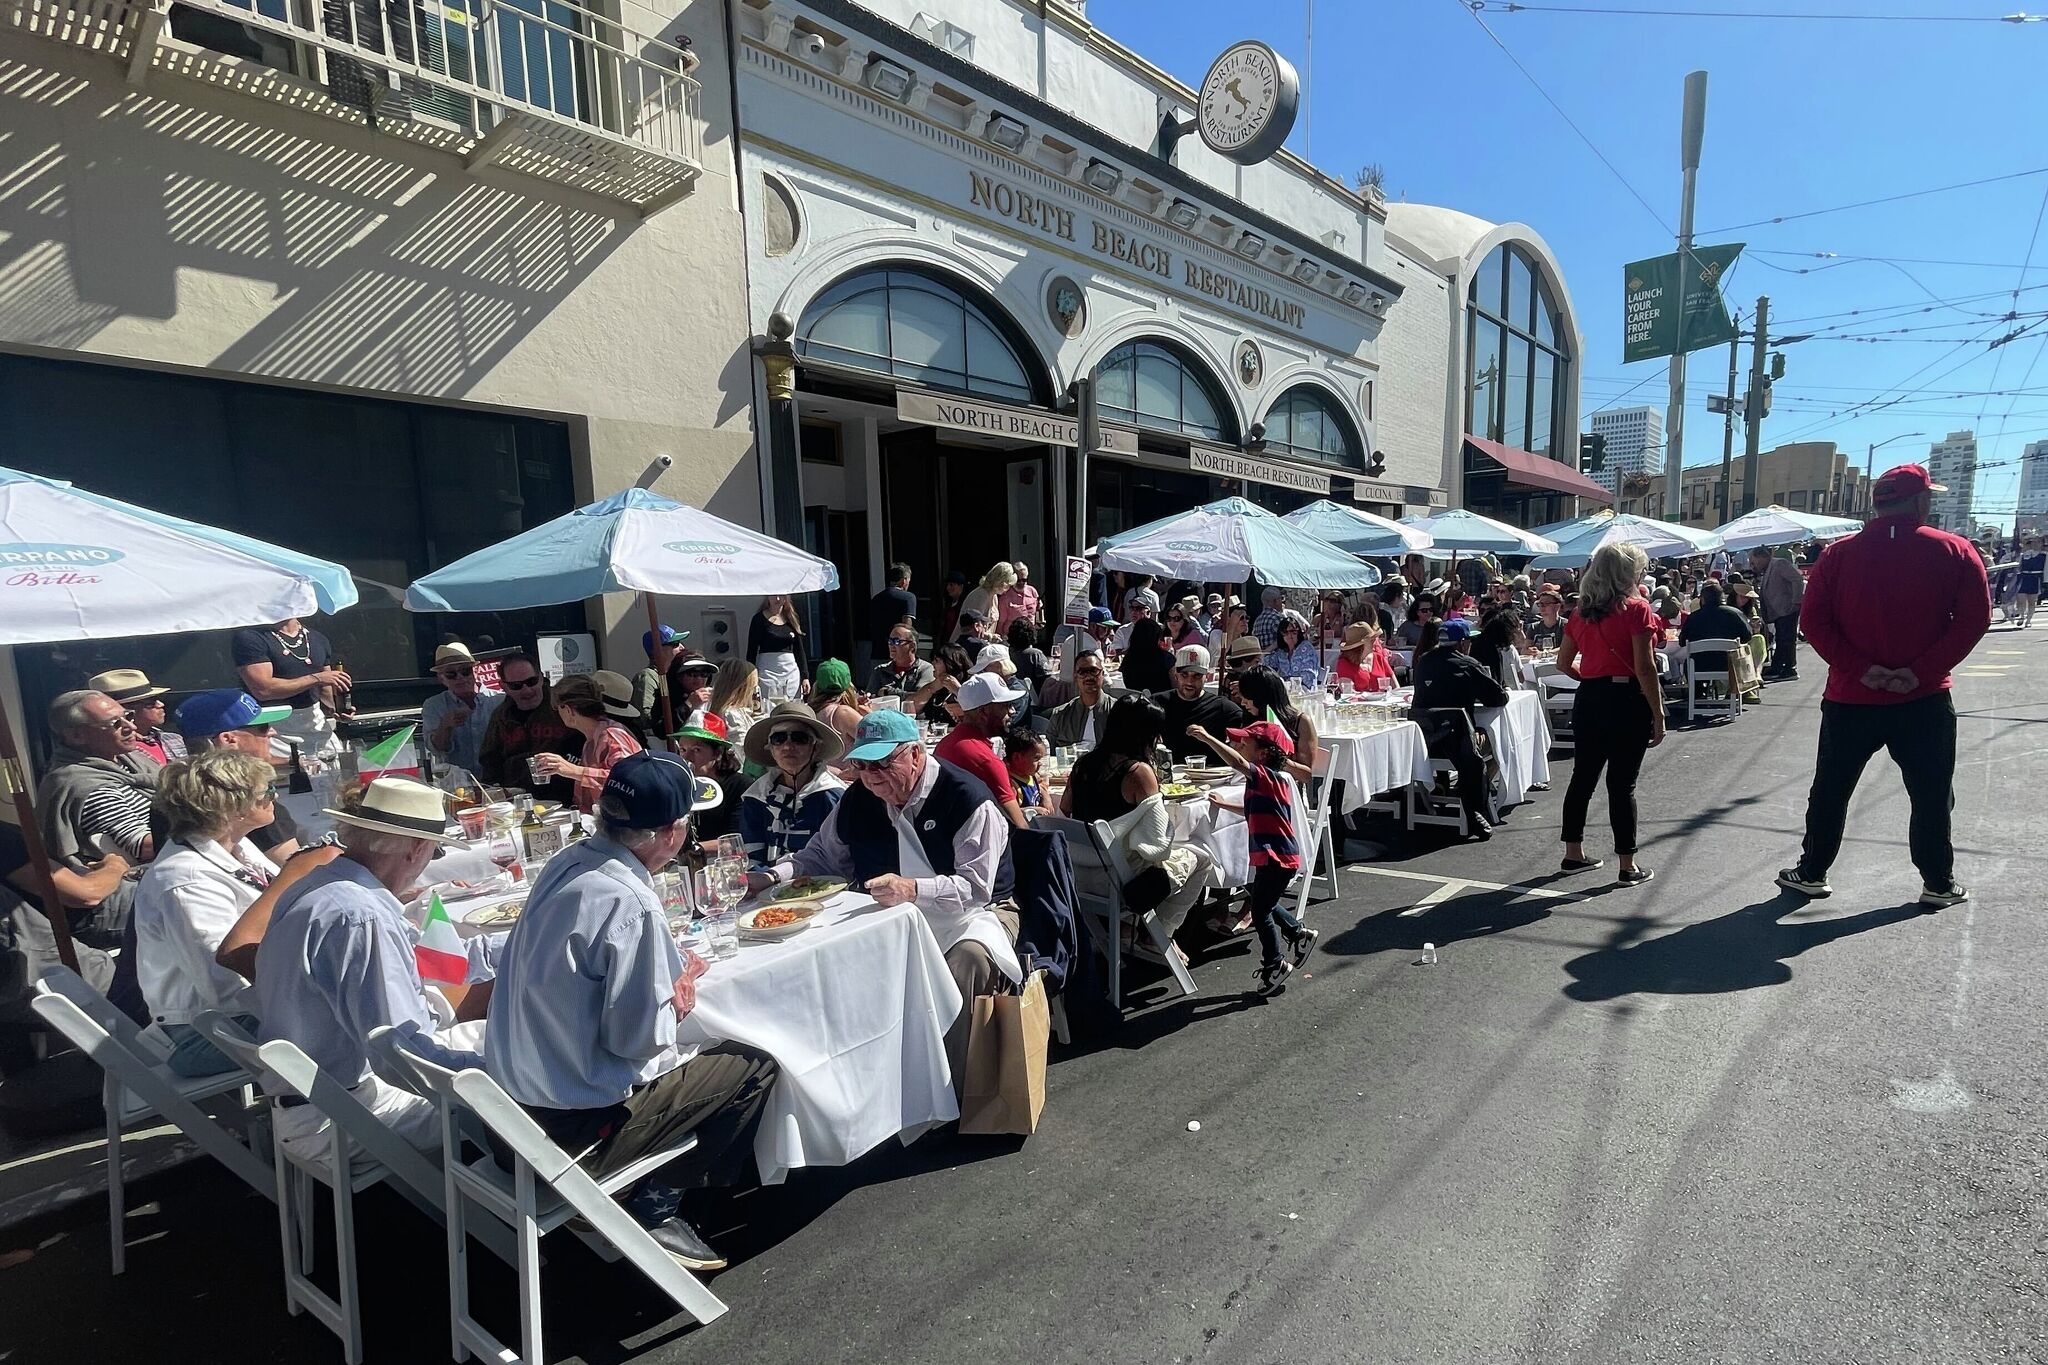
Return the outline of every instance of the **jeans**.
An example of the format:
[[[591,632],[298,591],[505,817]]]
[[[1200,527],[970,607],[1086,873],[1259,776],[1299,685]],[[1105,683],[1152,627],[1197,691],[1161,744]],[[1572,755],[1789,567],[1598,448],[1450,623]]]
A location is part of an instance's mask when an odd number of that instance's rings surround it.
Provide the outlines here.
[[[1952,881],[1951,816],[1957,728],[1951,693],[1945,690],[1918,700],[1891,706],[1824,701],[1815,772],[1809,794],[1806,831],[1799,871],[1807,878],[1823,878],[1840,852],[1849,803],[1867,763],[1882,747],[1900,768],[1910,803],[1909,840],[1911,856],[1927,887],[1944,888]]]
[[[1574,765],[1563,803],[1563,841],[1571,845],[1583,841],[1589,803],[1604,769],[1617,855],[1633,855],[1637,847],[1638,821],[1635,788],[1651,735],[1652,715],[1636,678],[1587,678],[1576,691],[1573,711]]]
[[[172,1049],[166,1061],[167,1068],[181,1077],[200,1077],[219,1074],[235,1069],[236,1063],[219,1050],[202,1032],[188,1024],[166,1024],[163,1031],[172,1042]],[[233,1015],[234,1021],[253,1036],[260,1023],[253,1015]]]
[[[1249,892],[1248,907],[1261,948],[1263,964],[1270,965],[1281,961],[1284,946],[1302,931],[1301,921],[1279,904],[1298,870],[1267,862],[1254,870]]]
[[[1797,668],[1797,638],[1799,617],[1797,611],[1770,621],[1768,626],[1773,638],[1773,651],[1769,667],[1771,671],[1791,671]]]

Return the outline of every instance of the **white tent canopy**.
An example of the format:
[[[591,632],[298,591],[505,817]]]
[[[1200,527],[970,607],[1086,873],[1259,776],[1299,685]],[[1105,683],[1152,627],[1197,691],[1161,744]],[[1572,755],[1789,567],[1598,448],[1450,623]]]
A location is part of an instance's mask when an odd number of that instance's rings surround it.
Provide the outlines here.
[[[1862,529],[1862,523],[1853,519],[1800,512],[1775,504],[1750,511],[1717,529],[1727,549],[1733,552],[1813,540],[1831,540],[1854,534]]]

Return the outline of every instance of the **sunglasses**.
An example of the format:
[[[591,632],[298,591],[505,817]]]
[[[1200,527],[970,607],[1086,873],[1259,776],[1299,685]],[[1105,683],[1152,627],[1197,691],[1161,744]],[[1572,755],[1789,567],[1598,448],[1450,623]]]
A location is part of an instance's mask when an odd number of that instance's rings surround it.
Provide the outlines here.
[[[887,641],[890,646],[895,647],[899,646],[914,647],[917,642],[915,637],[891,636]]]
[[[273,732],[273,726],[268,723],[246,725],[238,728],[248,733],[261,737],[269,737]]]
[[[516,680],[506,680],[505,685],[510,691],[522,691],[537,688],[541,685],[541,678],[537,676],[531,678]]]
[[[464,667],[436,670],[437,676],[443,679],[452,679],[474,676],[475,669],[469,665]]]
[[[132,719],[125,713],[111,719],[103,721],[91,722],[88,728],[102,729],[111,731],[132,730],[136,728]]]
[[[805,729],[796,731],[783,731],[772,733],[769,737],[769,744],[776,747],[789,746],[806,746],[815,742],[815,736]]]

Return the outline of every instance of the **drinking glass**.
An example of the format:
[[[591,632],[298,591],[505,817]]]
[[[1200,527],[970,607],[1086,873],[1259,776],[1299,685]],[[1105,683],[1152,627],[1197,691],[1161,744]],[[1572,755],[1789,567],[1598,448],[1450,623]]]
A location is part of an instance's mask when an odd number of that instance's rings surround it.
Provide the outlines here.
[[[734,833],[719,836],[716,842],[714,860],[720,862],[736,861],[744,863],[745,853],[744,841],[741,835]]]

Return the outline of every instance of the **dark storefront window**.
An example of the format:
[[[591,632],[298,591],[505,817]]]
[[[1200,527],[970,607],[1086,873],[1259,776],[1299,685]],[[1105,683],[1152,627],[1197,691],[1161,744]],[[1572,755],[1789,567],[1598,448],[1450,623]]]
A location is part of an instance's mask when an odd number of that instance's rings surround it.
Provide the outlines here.
[[[1096,371],[1098,405],[1104,419],[1173,435],[1234,443],[1238,438],[1228,401],[1207,368],[1168,343],[1148,340],[1128,343],[1109,352]]]
[[[829,287],[807,309],[796,343],[800,355],[918,382],[939,388],[1027,404],[1039,396],[1022,349],[1005,335],[1005,322],[946,282],[904,269],[866,271]]]
[[[1364,461],[1363,444],[1349,418],[1329,396],[1313,386],[1303,385],[1288,390],[1273,404],[1264,421],[1266,447],[1275,454],[1313,462],[1363,468]]]
[[[357,705],[364,709],[416,701],[434,686],[424,678],[434,644],[450,633],[478,648],[532,643],[536,633],[585,629],[581,604],[505,613],[413,614],[398,604],[405,586],[429,570],[569,511],[575,505],[567,428],[561,423],[101,365],[0,355],[0,465],[67,480],[97,492],[341,562],[355,575],[362,601],[340,614],[313,619],[358,680]],[[176,692],[236,684],[225,632],[22,647],[16,651],[31,728],[39,731],[41,703],[106,668],[137,667]]]

